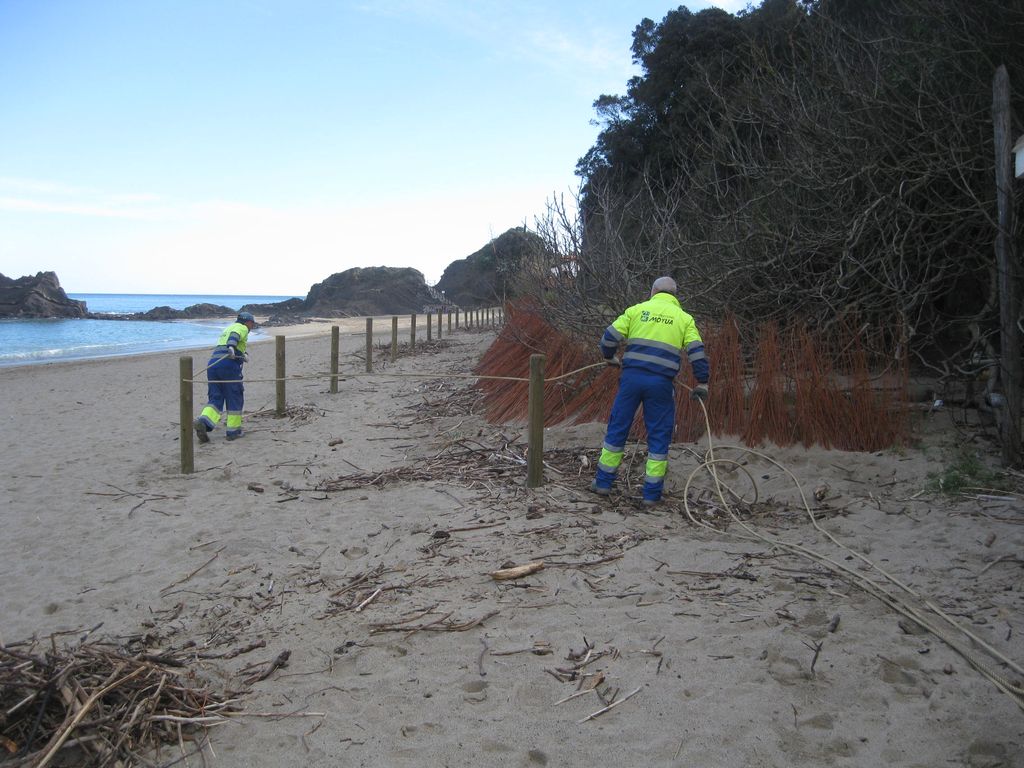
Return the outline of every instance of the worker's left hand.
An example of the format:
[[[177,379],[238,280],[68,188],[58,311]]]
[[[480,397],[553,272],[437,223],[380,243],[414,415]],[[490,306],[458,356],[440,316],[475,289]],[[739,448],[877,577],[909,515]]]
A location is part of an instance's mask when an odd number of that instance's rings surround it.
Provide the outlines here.
[[[691,400],[698,400],[702,402],[706,402],[708,398],[708,384],[697,384],[693,389],[691,393]]]

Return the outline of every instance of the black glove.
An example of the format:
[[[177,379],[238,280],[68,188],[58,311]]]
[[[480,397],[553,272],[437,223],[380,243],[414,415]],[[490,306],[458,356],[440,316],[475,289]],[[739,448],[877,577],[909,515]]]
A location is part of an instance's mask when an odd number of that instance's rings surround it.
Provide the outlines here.
[[[621,361],[615,357],[605,358],[605,362],[608,367],[621,367]]]
[[[704,383],[701,383],[694,387],[690,395],[691,400],[698,400],[702,402],[706,402],[708,398],[708,385]]]

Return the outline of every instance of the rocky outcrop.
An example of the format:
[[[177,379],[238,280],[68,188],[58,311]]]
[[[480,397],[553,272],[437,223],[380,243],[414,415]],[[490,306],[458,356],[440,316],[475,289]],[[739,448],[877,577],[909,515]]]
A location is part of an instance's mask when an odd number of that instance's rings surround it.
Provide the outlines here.
[[[305,302],[305,312],[311,315],[324,317],[398,314],[422,312],[424,306],[430,305],[435,301],[427,287],[422,273],[412,268],[375,267],[371,268],[354,268],[332,275],[322,282],[311,287]]]
[[[302,317],[340,317],[416,313],[437,304],[437,294],[427,286],[421,272],[411,268],[374,267],[370,268],[354,268],[332,275],[320,283],[313,285],[304,300],[292,298],[279,303],[246,305],[241,308],[259,315],[270,315],[276,319]]]
[[[255,315],[259,315],[288,314],[292,315],[299,314],[305,311],[305,300],[297,298],[292,298],[280,302],[257,304],[248,304],[241,307],[239,311],[247,311]]]
[[[34,277],[28,276],[13,279],[0,274],[0,317],[27,318],[82,318],[87,316],[86,302],[70,299],[60,285],[57,276],[54,272],[39,272]]]
[[[199,319],[234,316],[238,313],[235,309],[222,305],[216,305],[208,303],[202,303],[189,306],[181,310],[174,309],[168,306],[161,306],[144,312],[131,314],[130,319],[151,320]]]
[[[436,287],[450,302],[467,308],[496,304],[515,296],[515,281],[525,258],[543,248],[543,242],[539,237],[523,228],[512,228],[470,256],[449,264]]]

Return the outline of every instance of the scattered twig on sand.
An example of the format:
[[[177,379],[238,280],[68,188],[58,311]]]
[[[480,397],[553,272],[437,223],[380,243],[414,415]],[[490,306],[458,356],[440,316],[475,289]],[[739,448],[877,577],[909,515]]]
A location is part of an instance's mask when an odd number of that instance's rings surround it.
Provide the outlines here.
[[[265,680],[276,670],[287,666],[291,651],[286,648],[272,660],[268,662],[262,662],[244,669],[249,670],[262,664],[266,667],[261,671],[250,675],[243,680],[247,686]]]
[[[161,595],[163,595],[174,587],[184,583],[193,577],[216,559],[225,547],[221,547],[205,562],[186,576],[178,581],[174,582],[161,590]]]
[[[627,701],[638,693],[642,689],[642,685],[623,697],[623,698],[613,702],[582,719],[576,722],[581,724],[593,719],[605,713]]]

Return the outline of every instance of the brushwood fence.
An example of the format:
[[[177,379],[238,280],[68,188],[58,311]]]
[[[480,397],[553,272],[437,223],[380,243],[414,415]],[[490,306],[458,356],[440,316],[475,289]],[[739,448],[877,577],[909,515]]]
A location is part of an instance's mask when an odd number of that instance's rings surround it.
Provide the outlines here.
[[[711,367],[710,395],[707,407],[713,435],[735,435],[750,447],[770,442],[784,446],[798,443],[850,451],[872,451],[907,443],[910,432],[908,400],[908,362],[896,347],[867,350],[860,330],[852,325],[828,339],[799,325],[783,330],[772,322],[742,333],[732,317],[715,324],[703,324],[701,330]],[[474,373],[487,376],[526,376],[532,354],[545,355],[544,426],[606,420],[615,396],[619,372],[615,367],[593,368],[555,382],[550,379],[600,361],[596,338],[584,343],[559,331],[526,305],[508,305],[505,324],[499,336],[482,357]],[[484,378],[476,385],[484,392],[484,416],[492,423],[527,420],[528,383]],[[676,392],[676,441],[694,441],[702,435],[706,426],[699,405],[689,399],[690,390],[696,383],[686,362]],[[639,440],[646,436],[639,411],[630,432]]]

